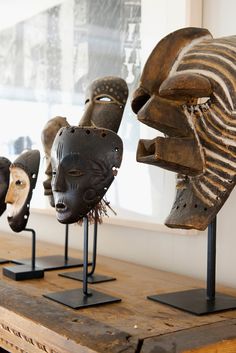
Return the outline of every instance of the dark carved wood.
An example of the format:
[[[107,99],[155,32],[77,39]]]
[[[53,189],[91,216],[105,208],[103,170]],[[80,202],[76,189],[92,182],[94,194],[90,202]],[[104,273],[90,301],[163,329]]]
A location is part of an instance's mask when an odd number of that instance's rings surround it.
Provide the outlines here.
[[[107,76],[94,80],[88,87],[86,91],[85,102],[85,109],[84,113],[79,122],[79,126],[91,126],[99,128],[105,128],[117,132],[119,128],[126,103],[128,95],[128,87],[126,83],[122,78],[114,76]]]
[[[99,261],[99,271],[107,275],[115,274],[119,280],[111,282],[107,285],[103,283],[96,284],[96,290],[122,298],[122,302],[111,305],[105,305],[76,310],[47,299],[43,295],[60,290],[71,290],[78,288],[78,284],[58,275],[57,271],[49,271],[44,279],[19,281],[9,281],[0,271],[0,346],[12,353],[26,352],[31,353],[133,353],[139,352],[144,353],[181,353],[185,352],[210,353],[215,352],[234,353],[236,348],[236,310],[201,316],[193,315],[153,301],[147,300],[147,295],[154,293],[166,293],[203,287],[205,282],[198,280],[114,259],[100,256]],[[17,234],[7,234],[1,233],[1,240],[0,257],[7,253],[10,259],[27,257],[28,251],[28,237],[21,237],[21,249],[18,245],[19,241]],[[56,244],[39,241],[38,248],[38,256],[49,256],[55,253],[61,253],[62,247]],[[220,291],[226,294],[236,296],[236,290],[220,286]],[[76,249],[71,249],[71,257],[81,256],[81,252]],[[215,345],[214,349],[210,345]]]

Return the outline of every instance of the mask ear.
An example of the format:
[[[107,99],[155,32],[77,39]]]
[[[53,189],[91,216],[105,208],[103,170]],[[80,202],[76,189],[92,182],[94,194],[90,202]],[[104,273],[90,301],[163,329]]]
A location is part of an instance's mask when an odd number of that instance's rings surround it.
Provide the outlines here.
[[[177,59],[182,50],[195,41],[203,39],[211,39],[212,37],[210,33],[207,29],[201,28],[190,27],[186,28],[183,28],[174,32],[169,34],[159,42],[153,50],[148,59],[144,67],[142,75],[140,81],[140,85],[145,88],[148,92],[152,92],[159,89],[161,83],[167,78],[170,71],[173,65]]]
[[[159,95],[162,97],[172,99],[209,97],[212,93],[212,89],[210,81],[207,78],[195,73],[178,73],[166,79],[161,85],[159,89]]]

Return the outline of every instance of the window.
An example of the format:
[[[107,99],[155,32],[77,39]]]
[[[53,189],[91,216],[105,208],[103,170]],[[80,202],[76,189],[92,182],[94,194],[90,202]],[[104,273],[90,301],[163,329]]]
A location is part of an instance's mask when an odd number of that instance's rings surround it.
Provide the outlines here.
[[[84,109],[84,95],[86,87],[96,78],[109,75],[119,76],[125,79],[129,87],[130,97],[138,83],[142,67],[152,49],[163,36],[171,31],[186,25],[187,0],[76,0],[52,1],[44,1],[45,9],[32,16],[0,30],[0,106],[2,126],[0,133],[1,154],[13,161],[20,152],[27,148],[36,148],[40,150],[42,159],[39,178],[31,206],[44,207],[48,203],[43,193],[42,182],[45,178],[44,173],[43,152],[40,135],[47,120],[57,115],[65,116],[71,125],[77,125]],[[158,133],[138,123],[128,100],[122,124],[118,133],[124,141],[124,158],[118,175],[107,194],[107,198],[120,216],[127,218],[147,219],[156,222],[162,222],[170,206],[175,188],[174,175],[158,168],[139,164],[135,161],[136,148],[139,138],[150,138]],[[32,6],[33,1],[29,1],[27,5]]]

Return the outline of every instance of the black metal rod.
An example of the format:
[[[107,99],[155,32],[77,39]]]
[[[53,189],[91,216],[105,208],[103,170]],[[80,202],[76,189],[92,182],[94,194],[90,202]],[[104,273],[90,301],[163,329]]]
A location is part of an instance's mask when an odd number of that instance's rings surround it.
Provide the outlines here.
[[[84,295],[88,296],[89,295],[88,292],[88,218],[86,215],[83,219],[84,229],[84,240],[83,259],[83,291]]]
[[[208,227],[208,238],[207,259],[207,300],[214,300],[215,298],[215,287],[216,267],[216,216],[215,218]]]
[[[97,236],[98,224],[97,217],[95,217],[94,225],[94,229],[93,246],[92,262],[92,266],[90,272],[89,271],[88,276],[92,276],[95,271],[96,266],[97,250]]]
[[[31,261],[31,265],[33,270],[35,269],[35,265],[36,251],[36,234],[34,230],[29,228],[26,228],[23,230],[28,231],[32,233],[32,250]]]
[[[68,260],[68,240],[69,230],[69,226],[70,225],[66,224],[65,229],[65,245],[64,256],[65,264]]]

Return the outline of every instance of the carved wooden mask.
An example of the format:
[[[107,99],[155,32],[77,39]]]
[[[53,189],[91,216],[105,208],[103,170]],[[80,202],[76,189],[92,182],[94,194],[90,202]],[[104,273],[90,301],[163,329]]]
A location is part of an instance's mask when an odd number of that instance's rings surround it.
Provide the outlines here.
[[[48,121],[44,127],[42,132],[41,135],[41,139],[43,146],[45,154],[46,164],[45,174],[47,175],[47,179],[43,182],[44,190],[44,195],[48,196],[49,198],[50,205],[55,208],[52,191],[51,184],[52,177],[51,156],[51,148],[55,137],[57,133],[60,129],[61,127],[70,126],[65,117],[56,116]]]
[[[176,198],[171,211],[165,223],[169,227],[204,230],[216,215],[228,197],[236,182],[236,83],[236,36],[214,39],[206,29],[196,28],[184,28],[170,34],[159,42],[150,55],[145,65],[140,81],[140,85],[133,95],[132,108],[140,121],[164,133],[165,137],[158,137],[152,140],[139,140],[136,159],[140,162],[155,165],[178,173]]]
[[[85,104],[85,111],[79,123],[80,126],[91,126],[101,128],[105,128],[117,132],[119,128],[127,99],[128,95],[128,88],[126,82],[121,78],[113,76],[107,76],[93,81],[86,91]]]
[[[29,215],[30,203],[32,196],[33,189],[35,188],[37,179],[40,160],[40,154],[38,150],[30,150],[23,153],[11,164],[10,169],[10,184],[6,196],[5,202],[11,205],[8,210],[8,222],[12,230],[16,232],[20,232],[25,229],[28,221]]]
[[[6,209],[6,206],[5,199],[9,184],[10,175],[10,171],[9,168],[11,164],[11,163],[8,159],[4,157],[0,157],[0,216],[3,214]]]
[[[111,184],[121,163],[123,150],[123,146],[122,141],[118,135],[110,130],[91,127],[84,127],[73,126],[71,127],[65,127],[60,129],[56,136],[52,147],[51,158],[53,174],[52,181],[52,188],[55,204],[57,220],[62,223],[68,224],[76,222],[85,216],[102,198]]]

